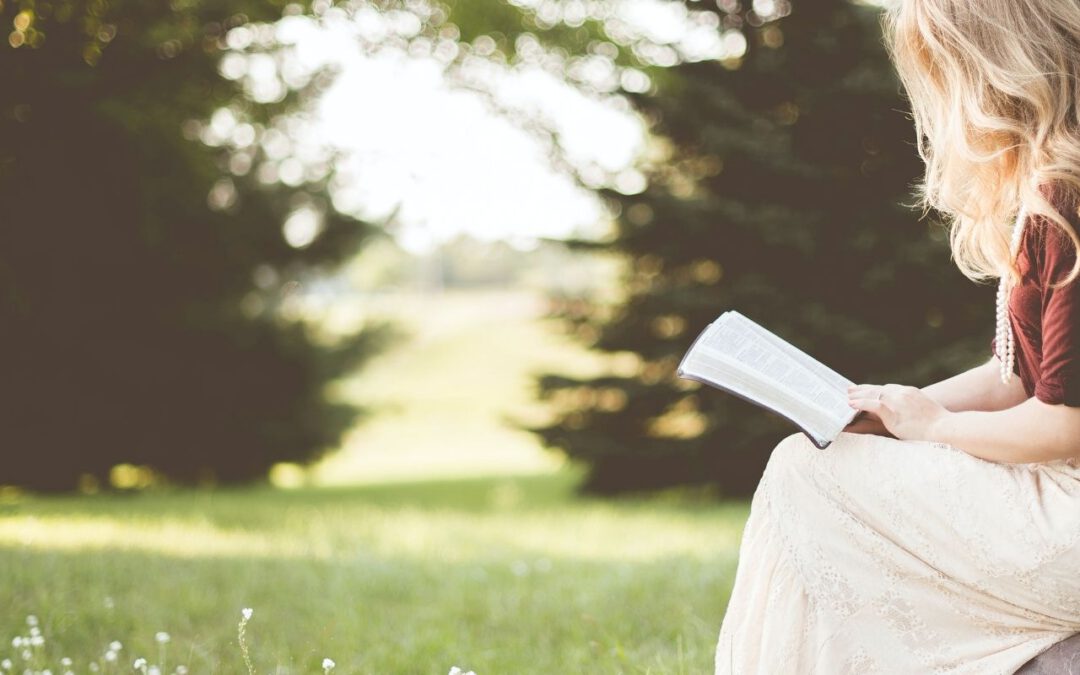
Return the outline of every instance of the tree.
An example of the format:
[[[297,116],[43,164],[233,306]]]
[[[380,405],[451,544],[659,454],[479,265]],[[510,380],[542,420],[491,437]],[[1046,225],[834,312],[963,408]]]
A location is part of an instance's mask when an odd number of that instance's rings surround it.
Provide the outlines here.
[[[257,168],[275,164],[265,149],[326,79],[324,73],[276,74],[269,93],[246,97],[242,80],[223,79],[217,71],[231,41],[251,43],[246,51],[282,64],[266,22],[280,19],[285,2],[246,0],[179,0],[169,3],[128,0],[64,0],[48,3],[25,0],[0,4],[0,24],[14,27],[0,54],[0,260],[0,370],[3,374],[0,438],[6,457],[0,482],[42,489],[70,489],[84,475],[105,482],[110,468],[121,462],[151,466],[178,482],[247,480],[260,476],[273,462],[306,460],[335,445],[360,411],[326,399],[325,386],[372,354],[385,333],[370,329],[328,345],[287,312],[300,284],[353,254],[372,227],[336,213],[324,195],[329,163],[311,167],[289,186]],[[293,217],[293,233],[281,223]]]
[[[539,380],[543,397],[563,403],[564,412],[554,424],[532,429],[548,444],[589,465],[585,490],[604,492],[691,483],[715,483],[730,496],[750,494],[776,441],[795,430],[785,421],[732,397],[675,377],[676,365],[695,335],[724,309],[740,310],[855,381],[925,383],[954,373],[988,354],[992,304],[989,292],[967,282],[950,262],[945,231],[935,223],[923,223],[910,208],[912,184],[921,169],[911,120],[882,45],[877,9],[840,0],[767,3],[774,15],[761,16],[735,2],[717,2],[720,27],[746,36],[746,49],[726,59],[683,62],[653,74],[655,86],[645,94],[628,93],[666,153],[646,166],[649,187],[637,195],[601,189],[619,216],[616,235],[610,242],[577,242],[578,246],[618,252],[627,259],[626,296],[614,307],[567,305],[562,314],[595,350],[636,355],[638,368],[595,379],[549,374]]]

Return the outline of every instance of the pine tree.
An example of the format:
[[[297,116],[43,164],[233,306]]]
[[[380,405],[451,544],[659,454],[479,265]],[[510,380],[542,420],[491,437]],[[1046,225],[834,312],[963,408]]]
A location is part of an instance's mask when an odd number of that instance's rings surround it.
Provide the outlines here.
[[[25,0],[0,4],[0,23],[15,29],[0,48],[0,296],[0,440],[5,456],[0,482],[44,489],[72,489],[83,475],[104,483],[117,463],[149,465],[179,482],[248,480],[262,475],[273,462],[306,460],[335,445],[360,412],[354,406],[327,401],[325,387],[376,350],[380,332],[363,331],[334,345],[319,341],[304,324],[277,311],[310,276],[349,257],[372,228],[335,212],[324,194],[328,173],[290,184],[258,178],[256,168],[267,159],[263,140],[322,82],[317,74],[259,102],[243,95],[241,83],[224,79],[217,71],[231,30],[267,32],[287,3],[242,0],[166,2],[67,0],[45,3]],[[314,240],[291,244],[282,236],[282,222],[298,206],[323,215],[322,232]],[[231,140],[210,147],[197,138],[210,117],[227,106],[241,119]]]
[[[654,90],[631,98],[671,153],[648,169],[649,188],[634,196],[603,190],[619,212],[617,234],[610,242],[577,244],[617,252],[627,259],[626,296],[616,307],[564,307],[563,316],[596,350],[637,355],[638,368],[595,379],[549,374],[539,380],[543,397],[562,403],[564,412],[552,425],[534,429],[548,445],[559,447],[589,467],[586,490],[607,491],[654,488],[681,483],[713,483],[732,496],[751,492],[776,441],[796,430],[783,420],[731,396],[675,377],[676,365],[696,334],[725,309],[739,310],[857,382],[896,382],[919,385],[953,374],[989,356],[992,294],[962,277],[950,260],[946,233],[939,223],[912,210],[912,185],[921,168],[907,106],[883,47],[876,9],[840,0],[777,2],[779,16],[767,21],[735,3],[718,2],[723,26],[741,28],[748,41],[746,53],[739,60],[686,62],[660,72]]]

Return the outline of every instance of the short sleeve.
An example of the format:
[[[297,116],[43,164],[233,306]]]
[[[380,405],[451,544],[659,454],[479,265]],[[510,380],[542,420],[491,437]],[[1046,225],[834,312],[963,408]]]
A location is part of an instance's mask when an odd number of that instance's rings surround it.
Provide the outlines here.
[[[1035,385],[1034,396],[1045,403],[1080,406],[1080,275],[1064,286],[1052,289],[1051,285],[1069,276],[1076,258],[1076,250],[1069,236],[1058,227],[1050,226],[1045,229],[1040,274],[1043,291],[1041,323],[1041,358],[1039,378]]]

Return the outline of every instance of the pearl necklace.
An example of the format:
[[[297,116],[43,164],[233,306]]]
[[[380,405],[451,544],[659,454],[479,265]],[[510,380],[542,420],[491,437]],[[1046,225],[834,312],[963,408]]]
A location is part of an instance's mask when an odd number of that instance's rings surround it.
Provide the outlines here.
[[[1000,378],[1003,383],[1008,384],[1013,374],[1015,356],[1014,349],[1014,336],[1008,316],[1008,298],[1011,287],[1008,271],[1000,276],[997,294],[996,313],[996,354],[1000,362]],[[1012,229],[1010,245],[1010,261],[1015,259],[1019,250],[1026,213],[1025,207],[1022,205]]]

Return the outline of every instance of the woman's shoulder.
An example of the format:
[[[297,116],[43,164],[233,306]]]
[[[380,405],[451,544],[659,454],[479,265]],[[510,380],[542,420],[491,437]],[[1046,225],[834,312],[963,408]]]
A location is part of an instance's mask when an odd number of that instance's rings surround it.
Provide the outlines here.
[[[1044,268],[1059,268],[1063,265],[1067,265],[1066,271],[1071,269],[1077,255],[1077,247],[1071,235],[1058,224],[1043,214],[1034,214],[1028,221],[1030,244],[1035,250],[1037,259]],[[1054,185],[1043,190],[1044,195],[1055,209],[1066,221],[1077,235],[1080,235],[1080,193],[1077,189],[1058,185]]]

